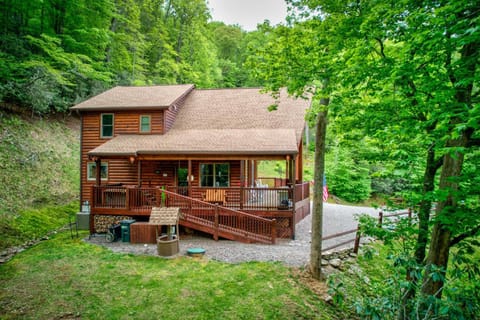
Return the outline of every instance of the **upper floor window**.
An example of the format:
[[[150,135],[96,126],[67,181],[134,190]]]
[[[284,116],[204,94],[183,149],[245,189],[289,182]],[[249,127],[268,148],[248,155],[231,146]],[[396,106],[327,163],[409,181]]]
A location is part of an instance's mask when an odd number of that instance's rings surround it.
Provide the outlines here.
[[[204,163],[200,165],[200,182],[202,187],[228,187],[229,185],[230,168],[228,163]]]
[[[140,118],[140,132],[142,133],[146,133],[151,132],[151,116],[149,115],[141,115]]]
[[[101,114],[101,138],[109,138],[113,137],[114,129],[114,115],[112,114]]]
[[[96,162],[88,162],[87,165],[87,180],[96,180]],[[102,162],[100,166],[100,176],[102,181],[104,180],[108,180],[108,163],[106,163]]]

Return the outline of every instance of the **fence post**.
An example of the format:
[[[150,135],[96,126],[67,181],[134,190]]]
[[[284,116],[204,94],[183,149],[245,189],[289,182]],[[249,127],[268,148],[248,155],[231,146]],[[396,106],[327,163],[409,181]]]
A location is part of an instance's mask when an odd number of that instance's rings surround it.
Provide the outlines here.
[[[357,229],[355,240],[353,252],[356,254],[358,254],[358,253],[360,242],[361,236],[360,227],[358,224]]]
[[[378,222],[380,228],[382,226],[383,220],[383,212],[381,211],[380,210],[379,215]]]
[[[217,241],[218,241],[219,235],[218,236],[219,230],[219,212],[218,214],[219,207],[217,203],[215,206],[214,227],[214,240]]]
[[[410,208],[408,208],[408,217],[410,221],[412,217],[412,209]]]

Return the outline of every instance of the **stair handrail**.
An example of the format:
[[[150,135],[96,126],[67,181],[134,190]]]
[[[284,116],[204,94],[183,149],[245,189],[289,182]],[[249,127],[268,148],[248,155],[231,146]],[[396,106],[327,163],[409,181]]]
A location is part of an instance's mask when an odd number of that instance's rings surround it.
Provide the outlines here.
[[[276,240],[276,219],[270,219],[257,216],[252,214],[237,210],[221,206],[221,210],[234,214],[241,217],[245,217],[270,225],[270,229],[272,230],[272,234],[270,236],[272,245]],[[157,191],[164,194],[169,195],[185,200],[189,202],[197,203],[203,206],[209,207],[214,210],[220,206],[200,200],[190,197],[186,196],[170,191],[157,187]],[[183,219],[182,215],[180,219]],[[215,231],[218,232],[218,230]]]

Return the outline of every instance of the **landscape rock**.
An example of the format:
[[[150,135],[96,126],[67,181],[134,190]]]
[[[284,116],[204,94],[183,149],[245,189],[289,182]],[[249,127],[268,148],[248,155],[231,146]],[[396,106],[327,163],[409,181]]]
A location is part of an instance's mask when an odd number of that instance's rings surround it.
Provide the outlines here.
[[[335,268],[340,268],[342,264],[342,260],[337,258],[335,259],[333,259],[329,261],[330,265]]]

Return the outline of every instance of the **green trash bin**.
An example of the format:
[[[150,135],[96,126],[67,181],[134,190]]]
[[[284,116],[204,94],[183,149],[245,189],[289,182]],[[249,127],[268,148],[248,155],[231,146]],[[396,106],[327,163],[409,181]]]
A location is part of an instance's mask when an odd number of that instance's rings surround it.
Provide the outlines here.
[[[130,242],[130,225],[137,221],[132,219],[133,220],[124,220],[120,221],[121,227],[121,234],[122,242]]]

